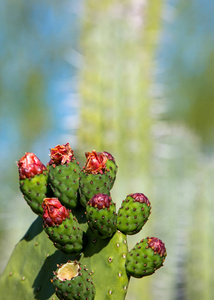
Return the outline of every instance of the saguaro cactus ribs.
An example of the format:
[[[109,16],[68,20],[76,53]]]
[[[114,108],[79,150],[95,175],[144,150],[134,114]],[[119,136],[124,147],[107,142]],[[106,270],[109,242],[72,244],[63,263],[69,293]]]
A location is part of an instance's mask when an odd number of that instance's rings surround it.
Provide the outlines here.
[[[131,193],[123,200],[118,212],[111,196],[111,190],[115,182],[118,167],[113,156],[106,151],[100,152],[86,152],[86,163],[81,169],[70,146],[67,142],[65,145],[58,145],[50,150],[51,159],[47,165],[42,164],[35,154],[27,152],[17,163],[19,172],[20,184],[20,189],[29,206],[38,216],[24,237],[17,245],[0,280],[0,289],[5,300],[18,299],[28,299],[53,300],[58,298],[63,300],[109,300],[124,300],[127,292],[130,276],[138,278],[150,275],[162,266],[166,257],[166,249],[164,243],[156,237],[148,237],[139,241],[129,252],[126,235],[138,234],[146,223],[151,212],[151,204],[148,198],[142,193]]]

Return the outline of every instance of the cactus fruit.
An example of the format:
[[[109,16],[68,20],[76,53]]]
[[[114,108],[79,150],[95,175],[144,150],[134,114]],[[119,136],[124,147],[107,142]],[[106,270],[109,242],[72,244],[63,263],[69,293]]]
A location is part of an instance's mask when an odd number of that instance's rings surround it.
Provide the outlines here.
[[[48,190],[48,173],[47,169],[38,158],[34,153],[26,152],[25,154],[17,163],[19,173],[19,177],[20,189],[26,201],[31,208],[33,212],[41,216],[43,212],[42,205],[43,199],[47,196]]]
[[[118,230],[119,230],[126,234],[130,235],[138,233],[142,228],[148,219],[149,216],[151,212],[151,206],[150,202],[146,196],[144,194],[140,193],[135,193],[127,196],[125,200],[123,200],[122,205],[118,211],[117,226]]]
[[[70,208],[76,208],[78,201],[79,177],[80,168],[79,166],[79,162],[75,159],[73,151],[71,148],[69,142],[64,145],[58,145],[50,150],[50,155],[51,159],[49,162],[49,181],[55,197],[57,197],[63,205],[65,205]]]
[[[129,275],[138,278],[152,274],[163,265],[164,262],[166,257],[166,249],[164,244],[160,239],[153,237],[148,237],[145,239],[143,239],[133,247],[131,251],[128,253],[126,261],[126,269]]]
[[[149,217],[151,206],[149,201],[145,195],[141,193],[129,194],[123,202],[121,207],[116,215],[115,205],[110,196],[110,191],[115,180],[117,169],[114,159],[108,152],[86,152],[87,161],[79,175],[70,164],[78,165],[73,158],[73,153],[68,143],[62,146],[59,145],[51,149],[51,159],[47,169],[33,154],[27,153],[18,163],[21,185],[21,189],[25,192],[27,200],[35,204],[36,208],[40,207],[43,218],[38,216],[22,240],[18,243],[4,272],[0,279],[0,288],[5,300],[18,299],[39,299],[56,300],[58,296],[61,299],[98,300],[103,299],[124,300],[128,289],[129,280],[131,276],[139,278],[153,273],[162,266],[166,256],[165,244],[157,238],[152,237],[142,240],[128,253],[127,234],[134,234],[139,232]],[[50,169],[50,180],[57,180],[50,185],[55,193],[54,197],[47,194],[47,185],[48,169]],[[79,200],[78,185],[73,185],[73,181],[66,189],[64,181],[70,178],[79,183],[79,189],[81,196],[81,205],[77,205]],[[60,265],[57,270],[52,276],[56,265]],[[78,175],[78,179],[73,179],[74,174]],[[69,193],[71,188],[73,201]],[[62,203],[56,195],[61,196]],[[77,207],[71,209],[71,204]]]
[[[44,229],[50,239],[54,244],[55,247],[66,253],[77,253],[81,252],[83,243],[83,232],[81,228],[79,228],[79,224],[77,220],[73,215],[67,208],[63,206],[57,198],[45,198],[42,204],[43,210],[43,217]]]
[[[111,188],[112,188],[115,181],[118,168],[118,167],[113,156],[109,153],[105,151],[101,152],[107,157],[106,168],[108,171],[109,169],[109,176],[111,184]]]
[[[112,200],[110,196],[106,195],[107,194],[98,193],[93,196],[88,202],[86,206],[86,215],[88,222],[89,226],[95,235],[103,239],[111,237],[114,232],[115,232],[117,228],[116,224],[117,220],[116,211],[116,207]]]
[[[112,175],[106,165],[109,160],[107,154],[103,152],[97,152],[94,150],[91,152],[85,152],[86,160],[87,158],[85,165],[80,173],[80,202],[84,208],[87,202],[97,193],[103,193],[109,195],[112,187],[113,182]]]
[[[91,276],[85,266],[83,266],[80,262],[76,261],[69,261],[64,264],[58,265],[58,269],[54,272],[54,276],[52,280],[54,288],[59,299],[69,300],[84,299],[93,300],[95,296],[95,288],[93,283],[91,279]]]

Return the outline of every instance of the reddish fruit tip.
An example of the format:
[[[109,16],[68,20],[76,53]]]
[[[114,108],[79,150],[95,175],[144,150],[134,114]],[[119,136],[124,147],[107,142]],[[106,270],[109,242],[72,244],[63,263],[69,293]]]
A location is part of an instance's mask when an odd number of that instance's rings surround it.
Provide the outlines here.
[[[44,198],[42,205],[43,211],[43,217],[44,225],[48,227],[51,226],[60,225],[65,218],[69,217],[69,210],[61,204],[58,198]]]
[[[148,198],[142,193],[134,193],[127,196],[128,197],[130,196],[131,197],[136,201],[142,203],[147,203],[145,204],[150,205],[150,202]]]
[[[36,175],[42,174],[45,169],[46,171],[46,168],[34,153],[26,152],[24,156],[22,158],[21,157],[17,163],[19,174],[20,179],[31,178],[32,178]]]
[[[162,256],[166,256],[166,250],[165,245],[160,239],[153,237],[149,237],[147,238],[148,240],[148,246],[152,249],[153,249],[154,252],[158,254],[162,257]]]
[[[106,155],[102,152],[97,152],[94,150],[91,152],[86,152],[85,155],[87,160],[84,168],[85,172],[92,174],[102,173],[105,172],[106,168],[106,163],[108,159]]]
[[[109,153],[105,151],[101,152],[106,156],[108,160],[113,160],[111,161],[115,162],[115,160],[113,156]]]
[[[107,195],[102,193],[97,193],[99,194],[95,194],[88,202],[89,205],[95,207],[99,208],[97,209],[109,208],[111,204],[111,197]]]
[[[51,159],[49,163],[50,164],[62,165],[68,163],[74,158],[74,154],[72,149],[71,148],[69,143],[67,143],[63,145],[58,145],[53,148],[50,149],[50,155]]]

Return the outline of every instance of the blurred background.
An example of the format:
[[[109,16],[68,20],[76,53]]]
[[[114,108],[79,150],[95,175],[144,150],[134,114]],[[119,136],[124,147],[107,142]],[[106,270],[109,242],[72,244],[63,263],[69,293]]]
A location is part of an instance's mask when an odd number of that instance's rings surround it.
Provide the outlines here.
[[[213,0],[126,0],[80,1],[0,0],[0,166],[0,273],[2,273],[15,245],[22,237],[36,217],[25,203],[19,189],[16,161],[27,152],[34,152],[45,165],[49,160],[49,148],[69,142],[82,166],[85,162],[84,151],[107,151],[113,154],[119,167],[117,180],[112,192],[112,196],[118,207],[128,193],[143,192],[151,200],[152,212],[149,221],[138,235],[129,237],[130,248],[138,241],[147,236],[156,236],[164,241],[168,252],[164,267],[148,278],[131,280],[127,300],[152,300],[157,298],[161,300],[214,299],[213,279],[214,275],[213,237],[214,225],[213,213],[214,173],[214,22],[213,14],[214,4]]]

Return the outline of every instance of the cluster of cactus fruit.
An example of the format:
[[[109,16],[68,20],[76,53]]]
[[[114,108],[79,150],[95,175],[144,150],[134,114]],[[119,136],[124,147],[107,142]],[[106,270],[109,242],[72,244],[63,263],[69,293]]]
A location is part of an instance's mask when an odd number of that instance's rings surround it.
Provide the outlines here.
[[[59,299],[110,299],[124,299],[126,294],[130,276],[138,278],[152,274],[163,265],[166,255],[165,245],[160,239],[153,237],[148,237],[140,241],[129,252],[127,244],[126,235],[132,235],[138,233],[147,221],[151,211],[151,205],[149,199],[142,193],[136,193],[130,194],[126,197],[118,211],[116,213],[116,206],[111,197],[111,190],[114,184],[118,168],[114,158],[109,152],[86,152],[86,162],[82,169],[69,144],[62,145],[58,145],[50,150],[50,160],[46,167],[33,153],[26,153],[17,163],[19,171],[20,189],[27,203],[31,207],[32,211],[42,218],[44,232],[56,248],[68,256],[67,262],[57,265],[52,278],[50,278],[56,294]],[[108,283],[108,277],[112,277],[113,282],[119,282],[122,289],[116,292]],[[112,265],[116,259],[118,268],[114,273]],[[105,270],[97,267],[103,263],[109,266]],[[101,284],[99,279],[106,275],[106,281]],[[100,289],[105,289],[106,285],[106,294],[101,296]],[[69,255],[76,255],[74,260],[69,259]],[[93,261],[90,252],[96,257]],[[109,275],[101,274],[109,271]],[[105,257],[105,263],[100,261]],[[88,267],[83,263],[88,262]],[[90,263],[87,257],[91,258]]]

